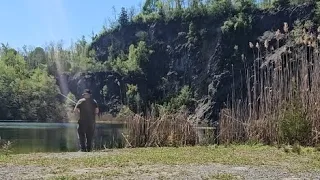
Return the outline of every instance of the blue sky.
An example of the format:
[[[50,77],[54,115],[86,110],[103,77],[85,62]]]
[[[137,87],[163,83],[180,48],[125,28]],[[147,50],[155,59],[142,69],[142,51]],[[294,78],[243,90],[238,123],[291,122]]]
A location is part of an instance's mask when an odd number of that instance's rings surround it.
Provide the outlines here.
[[[80,38],[84,35],[89,38],[92,32],[97,33],[101,31],[104,22],[108,22],[108,18],[114,19],[114,15],[112,9],[113,5],[117,11],[117,15],[120,11],[121,7],[131,8],[129,7],[135,6],[138,11],[140,5],[145,0],[2,0],[0,3],[0,15],[1,19],[0,38],[0,43],[9,43],[10,47],[16,48],[20,48],[24,45],[38,46],[42,46],[51,41],[56,41],[63,40],[67,46],[70,44],[71,39],[76,40]]]

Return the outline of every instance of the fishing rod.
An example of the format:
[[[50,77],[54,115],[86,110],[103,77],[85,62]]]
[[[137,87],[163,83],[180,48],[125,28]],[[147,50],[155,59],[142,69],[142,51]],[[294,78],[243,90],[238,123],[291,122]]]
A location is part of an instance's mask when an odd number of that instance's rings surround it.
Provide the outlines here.
[[[76,105],[78,103],[76,102],[70,98],[66,96],[61,93],[58,93],[61,95],[66,98],[66,99],[70,101]]]

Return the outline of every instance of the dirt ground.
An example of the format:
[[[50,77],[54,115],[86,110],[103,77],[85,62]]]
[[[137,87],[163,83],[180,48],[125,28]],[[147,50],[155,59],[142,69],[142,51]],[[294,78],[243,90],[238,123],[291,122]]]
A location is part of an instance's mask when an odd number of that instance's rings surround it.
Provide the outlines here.
[[[0,167],[0,178],[4,180],[27,179],[138,179],[148,180],[155,179],[179,179],[183,180],[188,179],[193,180],[200,179],[245,179],[252,180],[263,179],[267,180],[274,179],[281,179],[285,180],[294,179],[320,179],[320,173],[306,173],[294,174],[282,169],[274,167],[261,167],[239,166],[233,166],[217,164],[210,164],[208,165],[178,165],[174,166],[160,165],[147,165],[135,167],[127,167],[121,170],[121,173],[115,172],[117,173],[104,174],[110,172],[114,172],[115,168],[92,168],[78,169],[75,167],[72,172],[67,172],[68,175],[62,176],[52,173],[53,168],[49,167],[23,166],[4,166]],[[94,174],[91,176],[86,176],[89,174]]]

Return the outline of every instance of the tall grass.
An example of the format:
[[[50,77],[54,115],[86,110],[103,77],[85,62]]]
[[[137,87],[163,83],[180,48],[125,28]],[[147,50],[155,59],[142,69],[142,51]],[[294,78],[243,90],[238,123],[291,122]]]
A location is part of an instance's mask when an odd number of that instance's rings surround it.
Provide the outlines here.
[[[257,141],[268,144],[279,143],[299,143],[305,145],[314,145],[319,143],[320,137],[320,76],[319,48],[320,28],[317,30],[309,23],[297,25],[291,32],[286,22],[283,29],[275,32],[273,39],[266,40],[263,47],[258,42],[255,47],[250,41],[249,45],[254,55],[254,59],[253,66],[246,67],[245,81],[247,89],[246,96],[238,100],[233,96],[227,108],[222,109],[220,116],[220,142],[224,143],[229,142]],[[233,87],[233,92],[237,90]]]

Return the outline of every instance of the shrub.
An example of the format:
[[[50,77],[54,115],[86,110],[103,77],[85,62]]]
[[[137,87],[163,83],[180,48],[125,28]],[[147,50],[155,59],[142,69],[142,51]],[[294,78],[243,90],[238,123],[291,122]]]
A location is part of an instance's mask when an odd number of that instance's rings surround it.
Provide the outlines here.
[[[172,112],[181,108],[184,106],[189,106],[193,102],[191,89],[187,86],[184,86],[180,91],[178,95],[175,97],[171,98],[171,99],[167,106],[168,110]]]
[[[296,101],[287,105],[287,106],[283,112],[283,115],[279,122],[280,134],[280,136],[284,143],[295,144],[293,143],[307,144],[309,139],[310,139],[311,133],[311,124],[307,117],[307,115],[302,106],[298,101]]]

